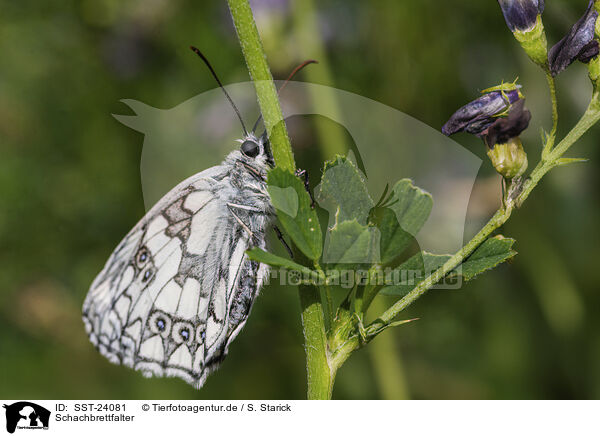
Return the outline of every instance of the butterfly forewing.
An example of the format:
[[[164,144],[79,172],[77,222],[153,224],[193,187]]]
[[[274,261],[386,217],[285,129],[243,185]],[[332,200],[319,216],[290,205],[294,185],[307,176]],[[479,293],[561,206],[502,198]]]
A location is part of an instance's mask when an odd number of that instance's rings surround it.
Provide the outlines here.
[[[265,231],[272,214],[263,179],[239,163],[247,158],[234,151],[221,165],[211,168],[184,181],[162,198],[130,232],[117,247],[100,273],[93,282],[83,307],[83,317],[90,340],[111,362],[123,364],[141,371],[147,376],[177,376],[199,388],[227,354],[229,345],[244,325],[267,271],[265,266],[248,260],[245,252],[251,246],[265,247]],[[254,164],[259,174],[267,167],[260,161]]]

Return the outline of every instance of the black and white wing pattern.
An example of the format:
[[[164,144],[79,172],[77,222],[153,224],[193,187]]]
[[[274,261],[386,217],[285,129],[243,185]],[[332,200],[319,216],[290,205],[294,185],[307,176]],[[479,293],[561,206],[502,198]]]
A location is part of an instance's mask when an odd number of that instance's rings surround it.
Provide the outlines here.
[[[83,319],[91,342],[112,362],[140,370],[147,376],[177,376],[200,389],[208,376],[226,356],[229,345],[244,325],[267,272],[267,266],[246,259],[245,251],[252,246],[265,247],[265,234],[272,212],[263,176],[265,169],[261,162],[244,162],[250,159],[236,150],[220,165],[209,169],[182,182],[159,201],[119,244],[92,284],[83,306]]]

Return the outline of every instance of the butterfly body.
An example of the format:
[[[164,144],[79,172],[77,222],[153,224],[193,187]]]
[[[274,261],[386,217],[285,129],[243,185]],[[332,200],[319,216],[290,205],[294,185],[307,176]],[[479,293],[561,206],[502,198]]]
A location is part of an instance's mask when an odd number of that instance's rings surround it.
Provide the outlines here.
[[[229,346],[242,329],[267,274],[267,266],[248,260],[245,251],[252,247],[266,248],[266,230],[275,215],[266,188],[266,173],[272,162],[266,141],[249,134],[242,142],[241,150],[232,151],[221,164],[199,173],[182,182],[163,197],[122,240],[92,284],[83,306],[83,318],[90,340],[111,362],[125,365],[140,371],[147,376],[178,376],[199,389],[226,356]]]

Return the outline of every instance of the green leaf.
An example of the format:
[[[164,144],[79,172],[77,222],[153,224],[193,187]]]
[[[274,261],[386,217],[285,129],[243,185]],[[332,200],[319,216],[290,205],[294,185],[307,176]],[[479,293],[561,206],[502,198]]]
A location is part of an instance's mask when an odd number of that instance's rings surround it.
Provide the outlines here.
[[[555,165],[558,166],[564,166],[575,163],[584,163],[589,161],[589,159],[583,158],[561,158],[556,161]]]
[[[454,272],[456,274],[461,274],[467,281],[472,279],[484,271],[489,270],[515,256],[517,252],[511,249],[516,240],[510,238],[506,238],[500,235],[488,239],[473,252]]]
[[[385,287],[379,292],[385,295],[404,296],[424,279],[442,266],[450,259],[451,255],[436,255],[426,252],[422,252],[415,255],[393,270],[391,277],[386,277],[386,282],[394,283]],[[467,281],[486,271],[491,269],[513,257],[517,254],[512,248],[515,240],[501,236],[496,236],[487,240],[481,245],[458,267],[449,273],[448,276],[455,276],[460,275]]]
[[[379,248],[380,234],[378,229],[364,225],[359,224],[357,220],[352,220],[337,223],[334,228],[330,230],[326,253],[324,260],[325,263],[334,264],[338,270],[342,267],[348,270],[358,264],[371,264],[377,262],[379,255]]]
[[[391,262],[395,259],[411,244],[414,239],[413,235],[405,231],[402,228],[394,211],[387,207],[382,208],[376,208],[372,210],[370,221],[381,231],[380,254],[380,259],[382,264],[386,264]]]
[[[403,179],[398,182],[393,189],[395,194],[394,198],[399,201],[389,206],[396,214],[403,229],[411,234],[416,235],[428,218],[433,206],[433,200],[431,195],[422,189],[415,187],[410,179]]]
[[[368,332],[368,337],[369,339],[373,338],[381,333],[387,329],[403,325],[414,322],[419,320],[421,318],[414,318],[412,319],[402,320],[389,323],[381,326],[377,326],[377,328],[373,331]],[[373,326],[374,327],[378,324],[374,323]]]
[[[293,218],[297,216],[299,208],[299,204],[298,197],[294,188],[290,187],[284,188],[280,188],[276,186],[270,186],[269,191],[271,199],[273,205],[277,205],[276,209]]]
[[[322,234],[316,210],[312,209],[310,195],[306,192],[303,182],[290,172],[279,168],[275,168],[268,173],[268,191],[273,205],[277,212],[278,219],[286,232],[304,255],[313,260],[318,260],[322,252]]]
[[[246,251],[249,259],[255,261],[263,263],[271,266],[282,267],[287,269],[301,272],[306,275],[319,277],[319,273],[309,268],[299,264],[290,259],[284,258],[265,251],[257,247],[251,249]]]
[[[373,209],[371,213],[371,221],[381,230],[381,263],[386,264],[397,258],[411,243],[428,218],[433,206],[433,200],[430,194],[413,185],[412,181],[408,179],[402,179],[394,186],[392,195],[385,206]]]
[[[330,212],[330,226],[332,226],[332,221],[339,222],[355,220],[362,225],[366,225],[369,211],[373,208],[374,204],[368,192],[364,178],[362,174],[351,161],[344,157],[339,156],[334,160],[326,163],[320,185],[316,188],[316,197],[320,205]]]
[[[448,255],[437,255],[426,252],[421,252],[416,254],[393,270],[391,274],[386,277],[386,282],[393,283],[385,287],[379,292],[385,295],[404,296],[429,275],[441,267],[452,257]]]

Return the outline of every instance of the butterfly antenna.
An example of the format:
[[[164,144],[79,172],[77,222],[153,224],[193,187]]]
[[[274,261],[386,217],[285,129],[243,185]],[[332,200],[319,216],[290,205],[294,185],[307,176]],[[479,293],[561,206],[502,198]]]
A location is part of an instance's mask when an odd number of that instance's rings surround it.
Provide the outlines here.
[[[318,61],[311,59],[305,61],[299,65],[293,70],[285,81],[284,83],[278,91],[278,95],[283,90],[288,83],[297,73],[305,67],[310,64],[316,64],[319,62]],[[262,113],[257,120],[253,127],[252,132],[253,133],[255,132],[258,126],[258,125],[262,119]]]
[[[201,58],[208,68],[221,89],[230,103],[234,110],[242,126],[244,132],[244,136],[248,136],[248,132],[244,123],[241,115],[237,107],[229,94],[226,90],[223,85],[209,61],[199,49],[191,45],[190,48],[193,51]]]
[[[295,75],[305,67],[310,64],[318,64],[318,61],[311,59],[305,61],[296,67],[290,74],[287,78],[282,86],[278,91],[279,94],[285,87],[288,83],[288,82],[292,80]]]

